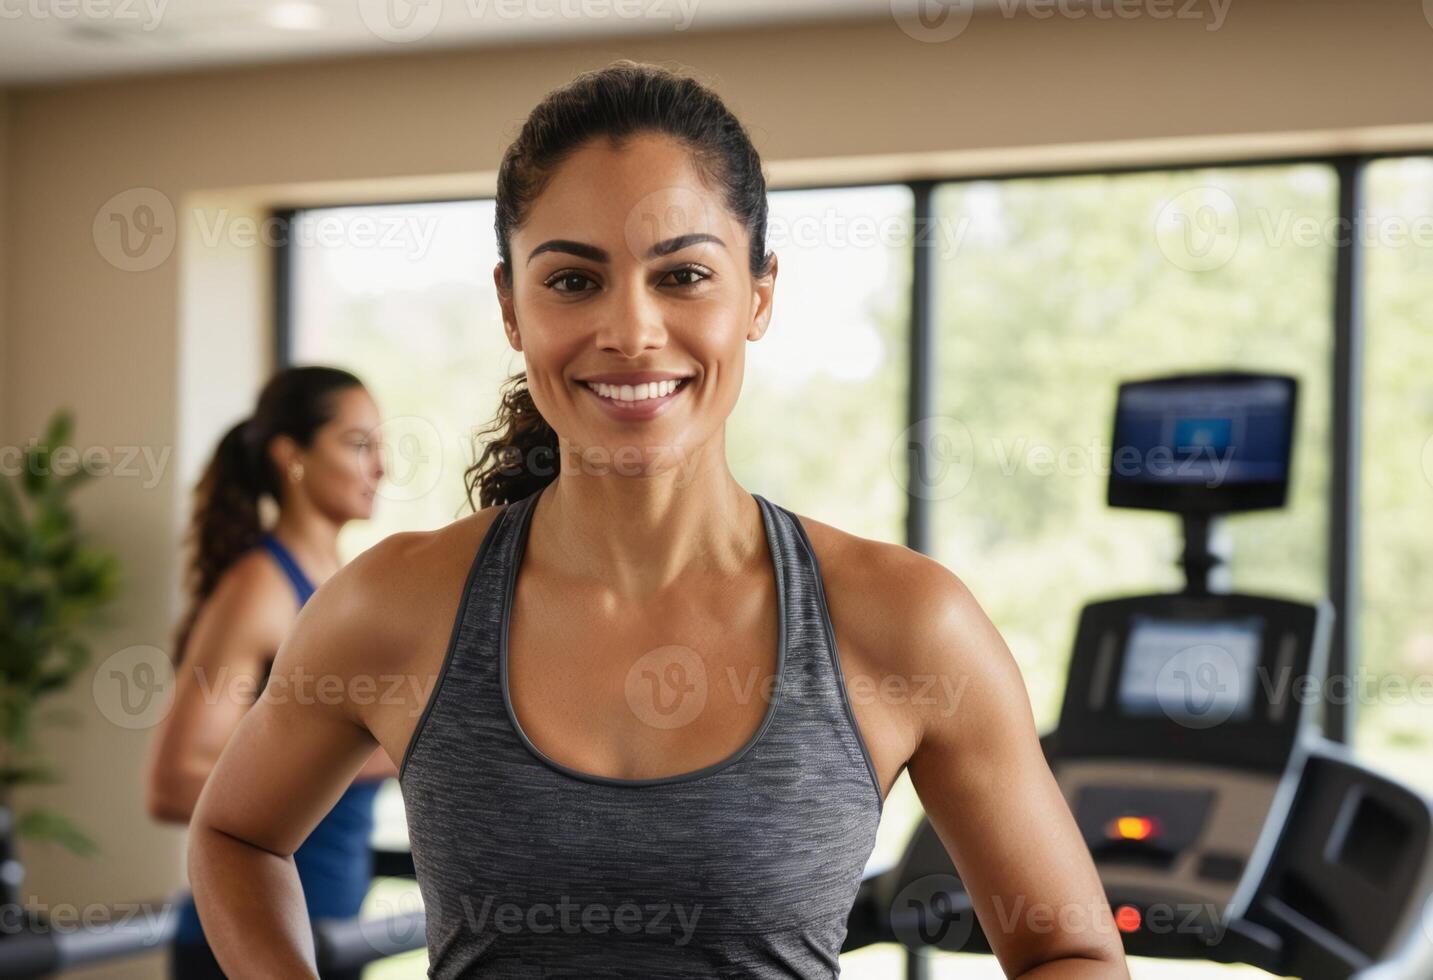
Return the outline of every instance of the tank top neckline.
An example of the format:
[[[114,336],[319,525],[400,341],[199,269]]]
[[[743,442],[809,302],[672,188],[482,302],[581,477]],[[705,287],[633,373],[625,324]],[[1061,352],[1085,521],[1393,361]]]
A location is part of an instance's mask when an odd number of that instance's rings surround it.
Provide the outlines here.
[[[509,557],[498,628],[498,683],[510,727],[514,735],[535,758],[553,770],[578,780],[610,786],[641,788],[685,783],[711,777],[736,764],[756,746],[773,722],[787,686],[787,668],[790,661],[788,616],[789,600],[780,552],[780,536],[772,526],[773,519],[768,502],[759,494],[751,493],[758,504],[776,584],[778,623],[776,678],[766,711],[757,729],[745,743],[725,758],[698,769],[672,775],[642,778],[613,777],[579,770],[552,759],[532,742],[518,721],[509,688],[508,666],[510,622],[517,578],[528,537],[532,515],[538,499],[545,490],[546,486],[515,504],[518,523],[505,550]]]
[[[317,589],[287,547],[281,542],[273,532],[269,531],[262,536],[262,544],[276,561],[293,587],[300,606],[304,605]]]

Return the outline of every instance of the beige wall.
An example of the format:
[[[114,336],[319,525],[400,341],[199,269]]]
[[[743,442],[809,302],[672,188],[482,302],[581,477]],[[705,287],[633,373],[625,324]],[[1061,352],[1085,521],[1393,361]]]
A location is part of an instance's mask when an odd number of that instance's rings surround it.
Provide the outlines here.
[[[917,43],[888,21],[658,37],[632,41],[395,56],[18,90],[0,107],[0,255],[10,283],[0,290],[0,444],[23,440],[62,402],[76,409],[81,446],[141,446],[170,461],[155,485],[145,476],[111,477],[79,498],[88,524],[125,562],[129,585],[121,616],[97,638],[95,662],[131,644],[165,645],[177,603],[177,533],[190,480],[221,426],[239,413],[260,384],[268,350],[266,261],[261,249],[196,250],[187,208],[250,208],[347,197],[470,191],[484,187],[527,108],[574,72],[622,56],[682,63],[703,71],[749,124],[777,182],[984,171],[1004,168],[1433,144],[1433,31],[1416,1],[1236,0],[1218,31],[1209,20],[1010,18],[985,13],[953,42]],[[181,836],[149,824],[139,775],[148,733],[112,726],[95,707],[87,681],[69,699],[87,715],[85,725],[53,742],[70,776],[68,785],[27,797],[61,806],[96,832],[108,854],[101,862],[78,861],[48,848],[31,848],[28,893],[44,901],[111,901],[160,894],[180,881]],[[114,245],[96,241],[96,216],[113,195],[137,188],[180,211],[168,229],[190,229],[173,254],[148,271],[125,271],[111,263]]]

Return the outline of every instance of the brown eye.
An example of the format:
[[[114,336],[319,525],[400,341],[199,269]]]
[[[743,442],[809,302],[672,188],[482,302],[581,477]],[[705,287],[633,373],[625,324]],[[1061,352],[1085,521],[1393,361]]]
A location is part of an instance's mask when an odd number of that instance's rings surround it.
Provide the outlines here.
[[[675,283],[675,285],[686,287],[695,285],[709,278],[710,274],[705,270],[696,266],[685,266],[668,272],[668,276],[692,276],[697,277],[688,281]]]
[[[548,279],[545,283],[548,287],[558,292],[576,292],[589,291],[582,288],[559,288],[559,284],[565,284],[569,287],[574,283],[580,284],[586,282],[592,282],[589,278],[579,273],[573,272],[562,272]]]

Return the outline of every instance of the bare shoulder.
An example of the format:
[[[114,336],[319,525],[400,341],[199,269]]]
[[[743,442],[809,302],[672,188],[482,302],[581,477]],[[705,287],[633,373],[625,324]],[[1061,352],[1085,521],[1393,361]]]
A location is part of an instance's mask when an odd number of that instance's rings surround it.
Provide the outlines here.
[[[911,692],[932,678],[943,689],[1005,702],[1024,695],[1023,679],[1009,649],[965,582],[944,564],[905,546],[861,537],[801,515],[819,566],[844,670],[875,684],[896,684]],[[920,709],[906,710],[919,702],[897,698],[875,699],[880,703],[904,704],[898,715],[885,720],[928,731],[935,720]]]
[[[312,603],[322,596],[329,615],[346,619],[350,629],[359,629],[374,636],[398,641],[381,644],[380,648],[399,658],[411,644],[402,641],[418,636],[433,618],[441,618],[444,633],[451,625],[451,615],[442,617],[443,610],[456,614],[457,601],[484,538],[501,508],[494,505],[433,530],[392,533],[354,558],[320,588]]]
[[[239,656],[247,658],[276,650],[292,624],[295,611],[292,589],[275,563],[259,548],[244,554],[225,570],[201,608],[188,643],[189,655],[194,663],[211,663]]]
[[[814,550],[821,573],[833,622],[840,619],[849,635],[860,640],[861,653],[872,667],[905,671],[930,643],[912,641],[935,634],[958,635],[984,615],[970,590],[956,573],[932,558],[905,546],[859,536],[806,516],[798,515]]]
[[[305,606],[275,661],[274,676],[310,676],[339,678],[347,690],[367,692],[372,684],[382,689],[396,678],[424,678],[435,674],[443,656],[466,579],[485,534],[499,509],[493,506],[434,530],[399,532],[386,537],[351,560],[320,586]],[[345,714],[364,726],[380,725],[378,700],[345,699]]]
[[[465,577],[483,537],[502,507],[489,507],[433,530],[399,532],[389,535],[357,556],[326,584],[342,582],[344,589],[356,599],[388,597],[393,605],[408,604],[427,595],[436,587],[458,575]]]

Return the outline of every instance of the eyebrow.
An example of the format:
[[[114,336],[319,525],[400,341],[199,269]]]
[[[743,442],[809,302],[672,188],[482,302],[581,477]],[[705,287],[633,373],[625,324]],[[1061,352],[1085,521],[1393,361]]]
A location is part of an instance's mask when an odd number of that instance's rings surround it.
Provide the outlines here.
[[[577,241],[558,239],[554,239],[543,243],[533,249],[527,260],[529,264],[538,255],[545,252],[559,252],[571,254],[600,263],[607,263],[610,259],[609,253],[602,248]],[[717,236],[706,233],[688,233],[658,242],[650,248],[644,258],[649,259],[661,257],[702,242],[711,242],[725,248],[725,243]]]

